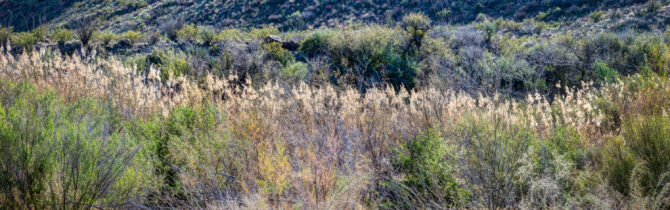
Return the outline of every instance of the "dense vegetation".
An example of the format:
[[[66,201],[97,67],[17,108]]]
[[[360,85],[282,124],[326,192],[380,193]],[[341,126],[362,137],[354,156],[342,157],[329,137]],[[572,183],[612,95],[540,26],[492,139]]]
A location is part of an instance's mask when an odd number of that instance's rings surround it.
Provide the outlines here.
[[[86,1],[25,4],[9,1],[0,4],[30,8],[73,7],[41,26],[0,27],[0,209],[115,209],[119,208],[296,209],[447,209],[451,208],[522,209],[670,209],[670,31],[667,27],[670,8],[665,1],[548,1],[539,5],[523,1],[435,2],[427,1],[323,1],[311,7],[304,1],[229,1],[204,3],[200,1]],[[373,11],[367,20],[331,25],[309,19],[289,20],[323,8],[339,11]],[[128,29],[129,18],[158,8],[164,8],[161,17],[176,8],[193,15],[157,23],[141,20],[140,27]],[[217,19],[229,13],[253,10],[240,19],[246,23],[230,23]],[[403,7],[386,22],[379,15],[386,7]],[[73,20],[71,14],[88,14],[91,10],[103,12]],[[328,13],[314,13],[329,20]],[[270,4],[284,9],[269,10]],[[277,21],[283,24],[260,26]]]

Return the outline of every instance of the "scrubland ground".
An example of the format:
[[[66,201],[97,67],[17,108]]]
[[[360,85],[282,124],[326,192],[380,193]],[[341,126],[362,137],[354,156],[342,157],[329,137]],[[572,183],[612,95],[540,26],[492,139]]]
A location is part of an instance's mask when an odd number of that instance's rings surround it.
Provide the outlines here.
[[[626,16],[653,19],[655,24],[645,30],[614,33],[606,23],[597,26],[602,32],[561,31],[539,19],[519,21],[495,19],[482,15],[473,24],[454,26],[434,23],[423,14],[411,13],[396,25],[351,24],[344,27],[282,32],[272,27],[218,30],[180,23],[165,26],[163,32],[146,35],[132,30],[120,35],[107,31],[96,31],[92,22],[82,21],[76,30],[39,28],[29,32],[14,33],[10,28],[0,28],[0,163],[0,208],[13,209],[197,209],[449,209],[453,208],[500,209],[665,209],[670,208],[670,44],[670,31],[663,29],[656,15],[669,11],[667,6],[649,4]],[[605,18],[616,18],[616,10],[583,18],[596,23]],[[78,48],[70,50],[76,35]]]

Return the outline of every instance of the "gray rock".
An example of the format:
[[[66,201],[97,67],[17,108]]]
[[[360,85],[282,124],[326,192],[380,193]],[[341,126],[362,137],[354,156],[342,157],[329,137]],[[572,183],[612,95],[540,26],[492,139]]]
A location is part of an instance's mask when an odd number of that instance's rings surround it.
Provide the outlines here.
[[[274,35],[269,35],[265,38],[265,42],[268,43],[270,43],[274,42],[283,43],[282,39],[278,36]]]

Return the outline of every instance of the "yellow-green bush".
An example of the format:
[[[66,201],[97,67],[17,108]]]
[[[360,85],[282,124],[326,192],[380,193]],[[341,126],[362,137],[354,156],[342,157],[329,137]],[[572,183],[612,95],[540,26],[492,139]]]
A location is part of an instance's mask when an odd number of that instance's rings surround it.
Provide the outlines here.
[[[199,26],[192,24],[188,24],[190,25],[185,25],[180,29],[176,32],[178,38],[184,41],[196,41],[198,37]]]
[[[17,46],[27,51],[31,51],[33,47],[33,45],[37,43],[38,39],[31,33],[27,32],[19,32],[21,33],[17,33],[13,34],[11,38],[12,44]]]
[[[249,34],[251,38],[259,39],[263,39],[270,35],[275,35],[279,34],[279,30],[275,27],[270,26],[266,26],[266,27],[259,28],[255,28],[250,31]]]
[[[13,31],[13,27],[2,27],[0,24],[0,46],[3,46],[7,44],[7,43],[10,39]]]
[[[131,44],[134,44],[140,41],[144,38],[144,35],[141,33],[136,31],[130,30],[120,36],[129,41],[130,41]]]
[[[74,37],[74,32],[70,30],[63,28],[58,28],[53,30],[51,35],[50,35],[53,40],[53,41],[60,42],[66,42],[72,40]]]
[[[144,145],[124,133],[120,113],[97,101],[88,99],[80,100],[68,105],[52,92],[38,93],[34,87],[28,84],[3,82],[0,86],[6,91],[0,98],[0,137],[1,151],[0,180],[2,191],[0,195],[0,205],[11,208],[43,208],[50,206],[62,208],[77,209],[91,206],[114,205],[122,204],[130,198],[143,196],[145,191],[154,189],[150,155],[144,151]]]
[[[453,149],[441,136],[442,134],[436,129],[432,129],[410,140],[404,144],[395,152],[396,156],[393,161],[393,167],[399,175],[397,178],[392,178],[389,187],[399,197],[392,197],[388,198],[389,208],[436,208],[457,207],[467,195],[465,191],[456,180],[455,161]]]
[[[216,39],[217,34],[215,33],[214,29],[207,27],[201,27],[198,32],[198,36],[201,41],[206,45],[211,45]]]
[[[99,41],[103,43],[106,46],[115,41],[119,39],[119,36],[114,33],[110,31],[102,31],[94,34],[94,38]]]
[[[282,47],[282,44],[277,42],[270,42],[272,43],[267,43],[263,44],[263,49],[274,59],[284,66],[286,66],[294,62],[295,58],[292,53]]]
[[[237,40],[242,38],[243,36],[243,32],[238,29],[226,29],[220,32],[219,32],[215,38],[215,40]]]
[[[308,68],[307,64],[300,62],[296,62],[294,63],[289,65],[283,69],[282,70],[282,76],[288,81],[299,81],[303,80],[307,77],[308,73]]]

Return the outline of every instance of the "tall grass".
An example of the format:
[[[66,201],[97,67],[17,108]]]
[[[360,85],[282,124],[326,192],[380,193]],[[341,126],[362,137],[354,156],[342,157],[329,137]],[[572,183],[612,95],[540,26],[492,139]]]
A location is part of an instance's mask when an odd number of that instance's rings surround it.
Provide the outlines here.
[[[581,90],[557,86],[561,93],[550,99],[535,93],[519,100],[496,94],[484,96],[425,86],[409,91],[401,87],[372,87],[363,92],[353,88],[325,85],[316,88],[303,83],[287,87],[271,81],[257,88],[232,76],[226,79],[207,74],[201,81],[181,76],[164,78],[154,66],[141,73],[114,60],[75,55],[68,58],[46,50],[16,57],[0,53],[0,129],[2,188],[0,204],[9,208],[100,208],[111,207],[270,209],[469,208],[606,208],[667,207],[667,160],[663,154],[668,154],[666,116],[668,80],[656,75],[626,77],[599,89],[583,82]]]

